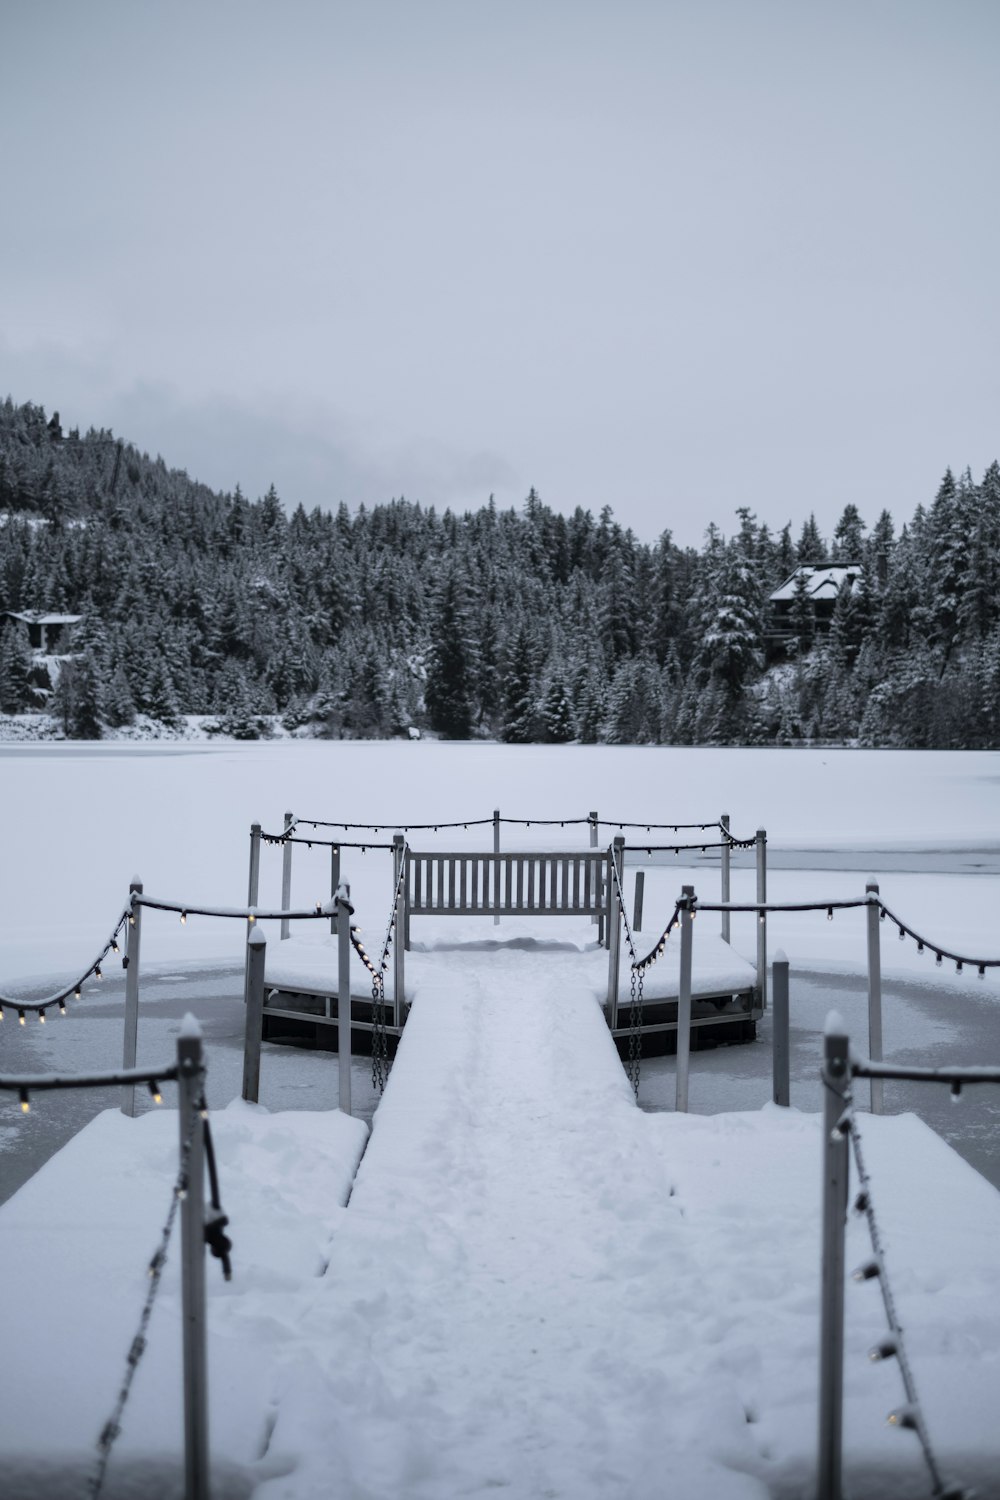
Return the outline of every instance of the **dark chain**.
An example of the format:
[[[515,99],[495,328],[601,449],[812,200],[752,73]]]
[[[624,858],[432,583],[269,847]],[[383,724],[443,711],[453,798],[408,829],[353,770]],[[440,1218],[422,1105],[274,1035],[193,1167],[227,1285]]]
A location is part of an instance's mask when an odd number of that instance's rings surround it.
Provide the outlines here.
[[[172,1193],[170,1205],[158,1246],[148,1265],[149,1285],[136,1332],[128,1351],[124,1376],[113,1412],[102,1429],[97,1442],[98,1458],[95,1470],[88,1487],[89,1500],[97,1500],[101,1494],[112,1449],[121,1431],[121,1421],[137,1368],[147,1347],[147,1330],[160,1286],[178,1206],[188,1191],[188,1165],[196,1131],[201,1123],[200,1113],[196,1110],[193,1115],[192,1126],[181,1151],[179,1171]]]
[[[634,962],[631,971],[631,994],[629,1018],[629,1036],[627,1073],[637,1100],[639,1091],[641,1057],[643,992],[644,970],[636,967]]]
[[[961,1489],[945,1485],[930,1440],[929,1434],[919,1401],[903,1335],[891,1289],[881,1236],[875,1212],[871,1181],[866,1170],[858,1121],[852,1095],[848,1094],[846,1113],[850,1139],[858,1173],[860,1191],[856,1200],[856,1209],[865,1215],[890,1336],[887,1350],[896,1358],[905,1390],[907,1405],[902,1411],[899,1425],[911,1427],[917,1435],[931,1482],[932,1496],[941,1500],[951,1500],[962,1495]]]
[[[381,1095],[384,1091],[390,1070],[385,1015],[384,973],[380,971],[373,974],[372,987],[372,1086]]]

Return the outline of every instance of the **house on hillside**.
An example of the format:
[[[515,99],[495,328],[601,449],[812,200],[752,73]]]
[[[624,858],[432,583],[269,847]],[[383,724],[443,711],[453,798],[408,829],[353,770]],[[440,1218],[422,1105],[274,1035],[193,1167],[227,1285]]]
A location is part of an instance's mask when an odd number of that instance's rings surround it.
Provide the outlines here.
[[[800,597],[811,605],[815,632],[823,632],[829,629],[838,596],[844,584],[852,589],[863,571],[860,563],[823,563],[801,565],[769,597],[767,638],[770,643],[780,643],[796,635],[795,612],[796,597]]]
[[[82,619],[81,615],[28,611],[22,612],[6,611],[0,616],[0,620],[13,622],[26,631],[30,648],[41,655],[54,656],[66,653],[66,636],[70,628]]]

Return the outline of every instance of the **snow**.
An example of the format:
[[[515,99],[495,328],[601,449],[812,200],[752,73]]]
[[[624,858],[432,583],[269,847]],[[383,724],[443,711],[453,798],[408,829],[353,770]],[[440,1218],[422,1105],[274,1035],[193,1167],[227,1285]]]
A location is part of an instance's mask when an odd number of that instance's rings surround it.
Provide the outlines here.
[[[211,1116],[235,1261],[231,1284],[208,1262],[212,1449],[220,1493],[266,1499],[484,1496],[501,1488],[514,1497],[804,1497],[814,1490],[821,1163],[818,1074],[810,1112],[764,1108],[692,1117],[637,1109],[600,1012],[607,962],[586,922],[415,921],[406,977],[414,1007],[360,1167],[367,1128],[334,1110],[276,1111],[234,1103]],[[737,836],[768,828],[771,900],[859,897],[873,868],[884,900],[910,924],[953,949],[995,955],[997,755],[876,752],[684,751],[443,745],[429,743],[2,747],[4,861],[0,870],[0,989],[73,976],[109,931],[137,868],[149,895],[180,891],[188,904],[240,906],[246,899],[250,822],[280,832],[285,807],[307,817],[385,820],[395,812],[419,822],[483,816],[583,817],[594,804],[616,818],[688,821],[729,811]],[[75,1493],[117,1392],[177,1169],[177,1114],[166,1108],[130,1121],[109,1110],[88,1125],[0,1209],[5,1346],[17,1354],[0,1409],[0,1448],[6,1497]],[[862,1131],[888,1266],[931,1436],[946,1474],[999,1495],[1000,1311],[994,1294],[1000,1195],[914,1116],[862,1117]],[[927,1494],[916,1440],[883,1420],[904,1399],[896,1362],[866,1359],[885,1327],[877,1284],[847,1287],[845,1457],[853,1500]],[[179,1298],[175,1243],[112,1468],[110,1493],[165,1493],[181,1447]],[[143,913],[143,973],[243,960],[247,923]],[[770,917],[767,935],[796,965],[854,978],[865,967],[865,912]],[[937,1004],[919,1037],[946,1023],[951,1001],[996,1009],[1000,980],[943,972],[883,923],[883,970],[920,978]],[[684,882],[709,901],[720,889],[712,855],[646,856],[643,847],[626,868],[646,870],[644,951],[661,932]],[[343,874],[363,926],[381,934],[391,900],[391,855],[343,849]],[[702,911],[694,925],[695,974],[725,962],[744,975],[755,954],[755,918],[733,915],[733,952],[723,950],[716,915]],[[286,944],[267,922],[268,961],[330,975],[336,949],[317,922]],[[330,894],[330,850],[295,846],[292,904],[310,908]],[[503,829],[508,847],[586,846],[588,829]],[[491,829],[412,835],[417,847],[489,847]],[[261,910],[280,906],[281,852],[262,849]],[[733,867],[733,900],[754,899],[753,854]],[[848,1264],[870,1253],[864,1221],[850,1217]],[[208,1099],[219,1074],[206,984]],[[261,1070],[302,1069],[316,1060],[283,1052]],[[668,981],[676,937],[646,981]],[[166,1030],[142,1015],[139,1052]],[[16,1026],[0,1036],[6,1068],[21,1039]],[[74,1015],[98,1010],[97,985],[88,985]],[[915,1042],[887,1027],[887,1053]]]
[[[564,983],[561,953],[515,947],[502,953],[467,950],[426,982],[413,1010],[346,1212],[342,1209],[365,1129],[337,1113],[300,1116],[234,1104],[212,1119],[236,1269],[228,1286],[209,1262],[212,1453],[263,1500],[455,1496],[660,1497],[664,1492],[726,1500],[807,1492],[815,1459],[819,1262],[820,1130],[817,1116],[773,1108],[704,1118],[638,1111],[595,1000]],[[145,1271],[177,1167],[176,1116],[165,1111],[133,1121],[105,1112],[0,1210],[0,1252],[19,1289],[5,1326],[24,1373],[0,1410],[0,1447],[17,1473],[21,1452],[83,1465],[111,1401],[145,1287]],[[994,1294],[1000,1196],[912,1116],[863,1120],[866,1155],[900,1312],[934,1443],[944,1468],[987,1494],[1000,1465],[1000,1312]],[[866,1359],[886,1326],[876,1288],[848,1287],[844,1450],[856,1500],[926,1492],[915,1440],[884,1425],[903,1395],[895,1365]],[[121,1437],[123,1456],[179,1452],[179,1328],[175,1252]],[[863,1221],[851,1219],[847,1258],[853,1266],[869,1251]],[[59,1327],[58,1356],[33,1330]]]

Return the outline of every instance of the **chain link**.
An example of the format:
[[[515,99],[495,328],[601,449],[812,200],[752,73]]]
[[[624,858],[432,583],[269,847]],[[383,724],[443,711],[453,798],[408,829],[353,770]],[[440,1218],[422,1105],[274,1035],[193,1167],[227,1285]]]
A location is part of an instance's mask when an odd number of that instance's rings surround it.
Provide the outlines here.
[[[372,986],[372,1086],[381,1095],[385,1088],[390,1068],[385,1017],[384,973],[380,971],[373,975]]]
[[[172,1193],[170,1205],[158,1246],[148,1265],[149,1285],[136,1332],[128,1351],[124,1376],[112,1414],[104,1425],[97,1441],[98,1458],[94,1473],[88,1484],[88,1500],[99,1500],[103,1488],[107,1467],[114,1444],[121,1432],[121,1421],[137,1368],[147,1348],[147,1330],[159,1290],[178,1207],[189,1189],[188,1166],[196,1132],[201,1123],[201,1112],[195,1109],[190,1131],[181,1150],[179,1171]]]
[[[643,990],[644,970],[637,968],[634,963],[631,970],[631,997],[630,1001],[628,1059],[627,1073],[637,1100],[639,1092],[641,1059]]]
[[[962,1495],[961,1489],[945,1485],[931,1444],[930,1437],[920,1404],[889,1280],[881,1235],[876,1217],[870,1178],[866,1169],[853,1093],[848,1093],[846,1110],[848,1130],[858,1173],[860,1191],[856,1200],[856,1209],[865,1215],[872,1249],[878,1268],[878,1279],[887,1321],[892,1338],[892,1353],[897,1360],[908,1404],[909,1424],[916,1433],[931,1482],[932,1496],[937,1500],[951,1500]]]

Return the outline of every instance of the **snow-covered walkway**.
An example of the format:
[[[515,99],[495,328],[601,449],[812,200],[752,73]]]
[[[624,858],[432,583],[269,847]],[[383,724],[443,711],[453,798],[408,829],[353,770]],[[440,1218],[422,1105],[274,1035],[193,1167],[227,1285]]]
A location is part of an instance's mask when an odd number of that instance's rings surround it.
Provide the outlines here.
[[[365,1128],[339,1114],[276,1114],[237,1103],[213,1117],[223,1190],[235,1247],[232,1284],[209,1272],[211,1439],[217,1493],[263,1500],[485,1500],[500,1491],[515,1500],[789,1500],[814,1494],[819,1263],[820,1135],[818,1116],[773,1108],[713,1116],[648,1115],[636,1107],[595,997],[567,940],[550,952],[530,943],[414,953],[414,1007],[346,1209],[343,1205]],[[4,1334],[20,1365],[0,1407],[0,1459],[14,1500],[58,1493],[34,1480],[71,1473],[59,1495],[77,1495],[115,1391],[146,1284],[145,1270],[176,1168],[176,1116],[167,1111],[130,1121],[111,1111],[97,1118],[0,1210],[0,1259],[6,1270]],[[895,1291],[930,1429],[945,1471],[989,1496],[1000,1494],[1000,1311],[995,1294],[1000,1195],[913,1116],[864,1120],[866,1151]],[[868,1282],[847,1291],[845,1463],[853,1500],[906,1500],[929,1492],[914,1436],[884,1426],[902,1391],[894,1361],[871,1365],[866,1352],[885,1330],[877,1286]],[[154,1455],[176,1464],[181,1432],[177,1254],[173,1254],[114,1461],[108,1497],[174,1491],[120,1481]],[[864,1223],[851,1218],[848,1262],[867,1255]]]
[[[764,1496],[774,1482],[809,1476],[814,1465],[820,1154],[817,1119],[768,1107],[757,1116],[650,1117],[637,1110],[595,997],[567,985],[565,956],[507,949],[429,957],[400,1053],[309,1321],[289,1353],[270,1457],[297,1456],[295,1472],[262,1488],[260,1500],[371,1497],[517,1496],[587,1500]],[[917,1175],[949,1187],[957,1243],[939,1244],[937,1209],[885,1193],[924,1239],[909,1248],[937,1291],[945,1288],[943,1266],[955,1252],[970,1279],[950,1291],[984,1313],[991,1294],[989,1234],[1000,1231],[1000,1198],[914,1118],[871,1122],[873,1162],[919,1161]],[[881,1329],[881,1312],[864,1291],[850,1356],[848,1431],[881,1495],[892,1493],[880,1464],[924,1483],[914,1443],[881,1425],[899,1396],[897,1372],[872,1374],[863,1355]],[[996,1313],[988,1313],[995,1341],[975,1326],[990,1368],[948,1413],[961,1453],[992,1442],[990,1407],[1000,1395]],[[954,1361],[935,1366],[934,1398],[943,1399]],[[957,1313],[947,1294],[929,1321]]]

